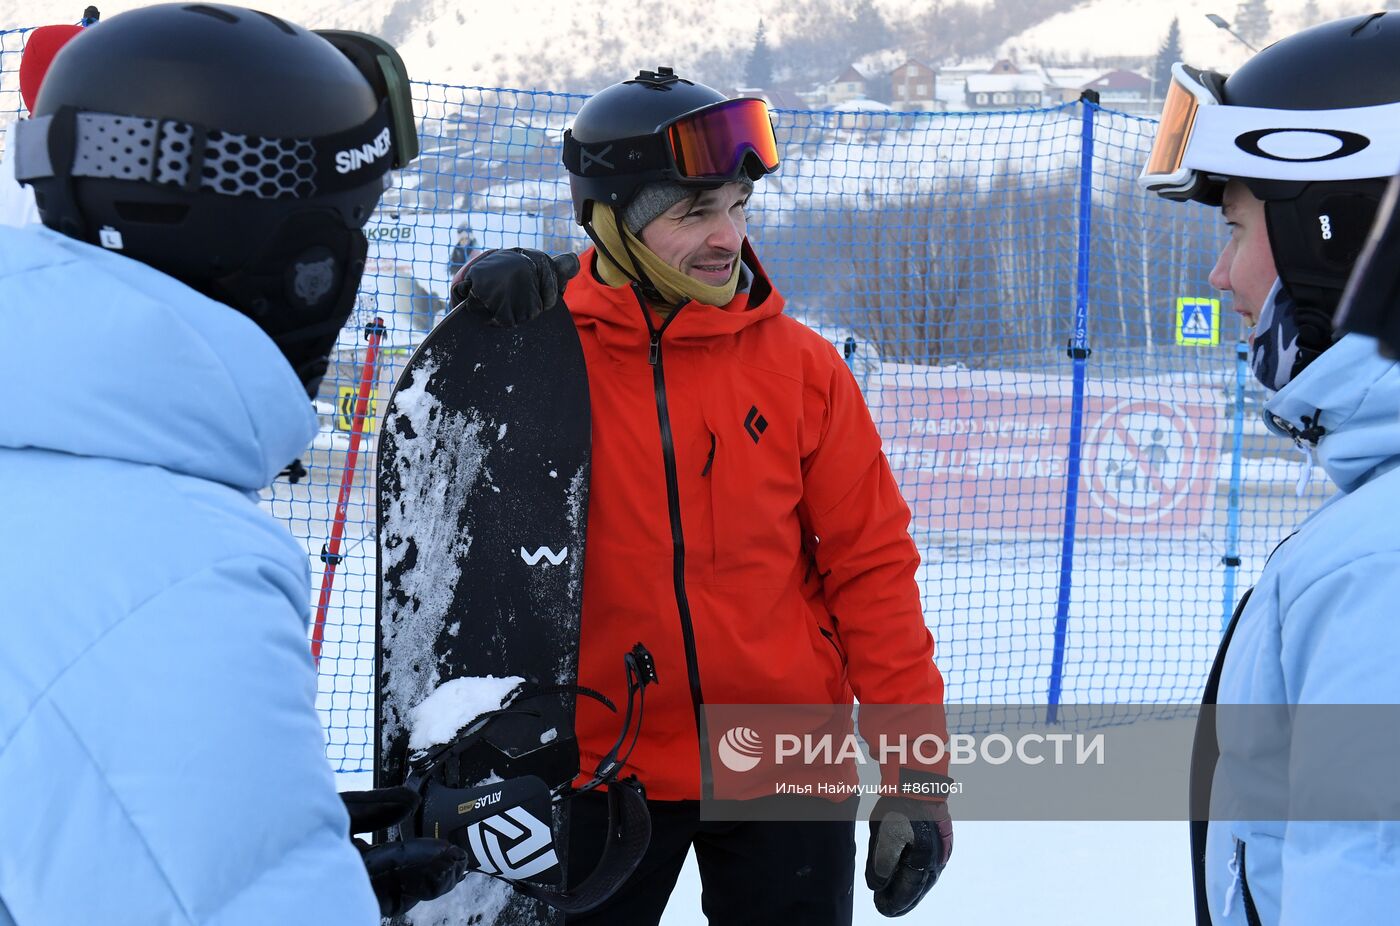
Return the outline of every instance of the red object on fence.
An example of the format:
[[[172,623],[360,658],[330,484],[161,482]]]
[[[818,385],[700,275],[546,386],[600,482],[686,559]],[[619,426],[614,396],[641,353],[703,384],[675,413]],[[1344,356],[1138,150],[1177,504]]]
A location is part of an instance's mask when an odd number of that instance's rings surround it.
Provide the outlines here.
[[[20,61],[19,74],[20,93],[26,110],[32,114],[42,81],[54,57],[65,44],[82,31],[83,26],[62,24],[38,27],[31,32],[24,46]]]
[[[368,412],[375,375],[379,343],[386,330],[381,318],[376,317],[366,328],[367,349],[361,372],[350,437],[330,539],[321,554],[324,568],[311,642],[311,648],[314,661],[319,667],[325,623],[336,567],[341,560],[340,549],[347,513],[350,490],[353,484],[360,442]]]

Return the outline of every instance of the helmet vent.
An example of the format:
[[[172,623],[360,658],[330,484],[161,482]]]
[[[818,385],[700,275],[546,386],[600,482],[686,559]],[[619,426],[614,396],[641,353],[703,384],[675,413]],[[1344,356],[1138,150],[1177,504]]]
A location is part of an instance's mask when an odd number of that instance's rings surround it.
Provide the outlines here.
[[[162,203],[131,201],[117,201],[113,204],[118,217],[124,221],[151,224],[175,225],[183,222],[191,209],[188,203]]]
[[[1359,24],[1356,28],[1352,30],[1351,35],[1355,36],[1376,20],[1386,15],[1385,12],[1378,12],[1372,14]]]
[[[289,24],[273,15],[260,11],[253,11],[255,12],[278,28],[287,35],[296,35],[295,31]]]
[[[201,4],[197,5],[186,6],[184,9],[190,12],[202,14],[217,19],[226,23],[233,24],[239,22],[238,17],[224,9]]]

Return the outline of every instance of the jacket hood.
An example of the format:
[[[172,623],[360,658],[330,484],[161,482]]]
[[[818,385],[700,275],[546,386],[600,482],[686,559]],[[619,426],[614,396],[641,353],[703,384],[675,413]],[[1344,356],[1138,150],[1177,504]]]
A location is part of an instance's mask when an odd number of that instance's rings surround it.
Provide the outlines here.
[[[32,448],[153,465],[250,491],[266,487],[307,445],[317,430],[317,419],[301,384],[275,344],[249,319],[144,264],[37,226],[21,229],[0,227],[0,308],[11,343],[2,369],[8,408],[0,420],[0,447]]]
[[[1400,362],[1379,356],[1374,338],[1349,333],[1318,357],[1265,404],[1265,421],[1274,432],[1291,437],[1270,415],[1301,432],[1314,420],[1325,430],[1316,447],[1318,461],[1338,487],[1348,493],[1400,463]]]
[[[740,257],[752,277],[748,290],[738,292],[728,304],[717,307],[691,301],[674,313],[665,329],[664,341],[667,345],[700,344],[711,339],[731,335],[763,319],[782,314],[785,300],[774,288],[746,239]],[[565,299],[578,325],[597,327],[600,342],[611,348],[626,348],[649,343],[649,331],[639,307],[639,292],[635,285],[611,287],[599,279],[595,267],[597,248],[589,248],[581,257],[583,271],[568,284]],[[580,288],[587,291],[587,298],[578,298]],[[654,323],[659,328],[662,322],[654,317]]]

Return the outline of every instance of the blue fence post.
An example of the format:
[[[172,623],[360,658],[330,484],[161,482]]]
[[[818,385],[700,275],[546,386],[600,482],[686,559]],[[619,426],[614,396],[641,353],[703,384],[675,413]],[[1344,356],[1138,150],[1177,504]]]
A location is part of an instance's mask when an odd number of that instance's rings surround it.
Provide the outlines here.
[[[1241,521],[1242,458],[1243,444],[1245,389],[1248,366],[1248,346],[1246,341],[1242,340],[1236,343],[1236,369],[1231,475],[1228,501],[1226,549],[1221,561],[1225,568],[1222,616],[1222,630],[1227,627],[1234,610],[1237,572],[1242,563],[1239,548]]]
[[[1092,230],[1092,189],[1094,146],[1094,124],[1099,96],[1093,91],[1085,91],[1080,98],[1083,115],[1077,243],[1076,301],[1073,333],[1067,351],[1073,365],[1073,384],[1065,495],[1065,511],[1059,588],[1054,635],[1054,650],[1047,699],[1047,723],[1056,723],[1062,686],[1067,634],[1068,615],[1073,583],[1074,551],[1078,500],[1078,487],[1082,456],[1084,398],[1087,361],[1091,353],[1088,343],[1088,293],[1090,281],[1090,257]]]

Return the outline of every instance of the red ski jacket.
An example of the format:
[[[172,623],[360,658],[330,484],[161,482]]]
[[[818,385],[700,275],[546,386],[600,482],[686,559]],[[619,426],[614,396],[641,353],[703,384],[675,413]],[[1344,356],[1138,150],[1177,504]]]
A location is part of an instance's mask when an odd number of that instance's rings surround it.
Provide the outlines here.
[[[743,259],[754,276],[751,287],[721,308],[691,302],[663,321],[647,313],[636,287],[609,287],[595,276],[593,249],[582,255],[583,270],[566,288],[565,301],[578,327],[587,364],[592,420],[592,471],[587,525],[579,682],[625,702],[621,656],[640,640],[654,655],[660,683],[647,689],[643,731],[628,763],[655,800],[699,799],[710,769],[703,731],[702,704],[850,704],[853,693],[864,704],[941,704],[943,691],[914,576],[920,559],[908,532],[910,515],[881,451],[880,439],[858,386],[832,344],[782,313],[783,303],[745,242]],[[585,775],[616,740],[619,718],[588,698],[578,700],[577,728]]]

